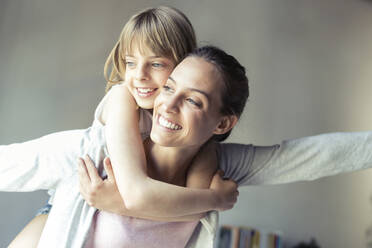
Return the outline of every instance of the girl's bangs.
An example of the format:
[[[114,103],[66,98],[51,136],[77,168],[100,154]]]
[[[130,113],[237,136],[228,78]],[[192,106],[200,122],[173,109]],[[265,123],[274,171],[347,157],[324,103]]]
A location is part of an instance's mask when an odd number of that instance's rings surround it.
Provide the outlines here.
[[[144,28],[137,28],[131,32],[127,32],[126,35],[123,35],[122,44],[123,49],[122,51],[125,58],[125,55],[133,54],[136,48],[142,54],[152,53],[160,57],[166,57],[174,59],[173,56],[173,52],[169,43],[166,39],[161,39],[161,36],[157,30]]]

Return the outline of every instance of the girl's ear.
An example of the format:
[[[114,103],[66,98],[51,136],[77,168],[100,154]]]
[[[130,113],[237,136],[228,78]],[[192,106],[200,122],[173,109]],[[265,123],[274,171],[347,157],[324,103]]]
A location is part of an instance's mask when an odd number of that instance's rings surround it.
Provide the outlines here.
[[[226,133],[232,129],[236,124],[238,120],[238,117],[235,115],[226,115],[228,116],[223,116],[221,120],[218,125],[214,131],[214,134],[218,134],[217,135]]]

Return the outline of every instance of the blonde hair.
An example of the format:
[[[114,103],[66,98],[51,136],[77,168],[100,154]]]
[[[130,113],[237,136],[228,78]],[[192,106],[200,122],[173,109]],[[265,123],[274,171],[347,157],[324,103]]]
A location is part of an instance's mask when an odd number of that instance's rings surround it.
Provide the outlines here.
[[[124,79],[125,71],[125,55],[132,52],[132,48],[138,48],[142,54],[146,49],[150,49],[156,55],[170,58],[177,64],[189,53],[196,48],[196,39],[194,30],[190,21],[182,12],[174,8],[162,6],[160,7],[146,9],[131,17],[124,27],[116,44],[109,55],[105,63],[104,70],[104,75],[107,81],[106,92],[114,85],[118,83]]]

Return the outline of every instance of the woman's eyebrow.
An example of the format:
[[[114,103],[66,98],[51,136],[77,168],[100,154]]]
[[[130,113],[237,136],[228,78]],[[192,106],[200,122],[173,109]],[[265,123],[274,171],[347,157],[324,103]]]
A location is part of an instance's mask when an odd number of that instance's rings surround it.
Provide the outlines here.
[[[185,88],[190,91],[194,91],[199,93],[205,96],[208,100],[208,101],[210,100],[210,96],[205,92],[199,89],[193,88],[191,88],[187,87],[189,88]],[[170,80],[175,84],[177,84],[177,82],[170,76],[167,78]]]

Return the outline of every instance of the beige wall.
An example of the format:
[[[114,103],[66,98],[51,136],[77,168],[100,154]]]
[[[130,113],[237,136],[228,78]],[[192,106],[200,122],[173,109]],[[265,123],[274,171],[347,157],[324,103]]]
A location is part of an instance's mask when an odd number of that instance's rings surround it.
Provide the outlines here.
[[[201,44],[210,43],[221,47],[234,55],[246,66],[250,80],[252,94],[245,113],[230,141],[266,145],[276,143],[286,139],[334,131],[371,130],[372,82],[372,2],[364,0],[347,1],[325,0],[281,0],[231,1],[228,6],[223,0],[155,1],[92,1],[2,0],[0,4],[0,111],[1,120],[0,144],[23,141],[55,131],[87,127],[91,122],[94,109],[104,91],[103,64],[124,23],[133,13],[146,7],[167,4],[180,8],[192,21]],[[372,206],[369,200],[372,189],[371,170],[319,180],[311,183],[300,183],[281,186],[247,187],[241,190],[239,202],[235,209],[222,214],[222,223],[256,226],[264,230],[281,230],[289,245],[314,236],[323,247],[366,247],[365,231],[372,223]],[[16,194],[10,193],[0,193],[0,247],[5,246],[31,217],[35,211],[46,199],[45,192]]]

